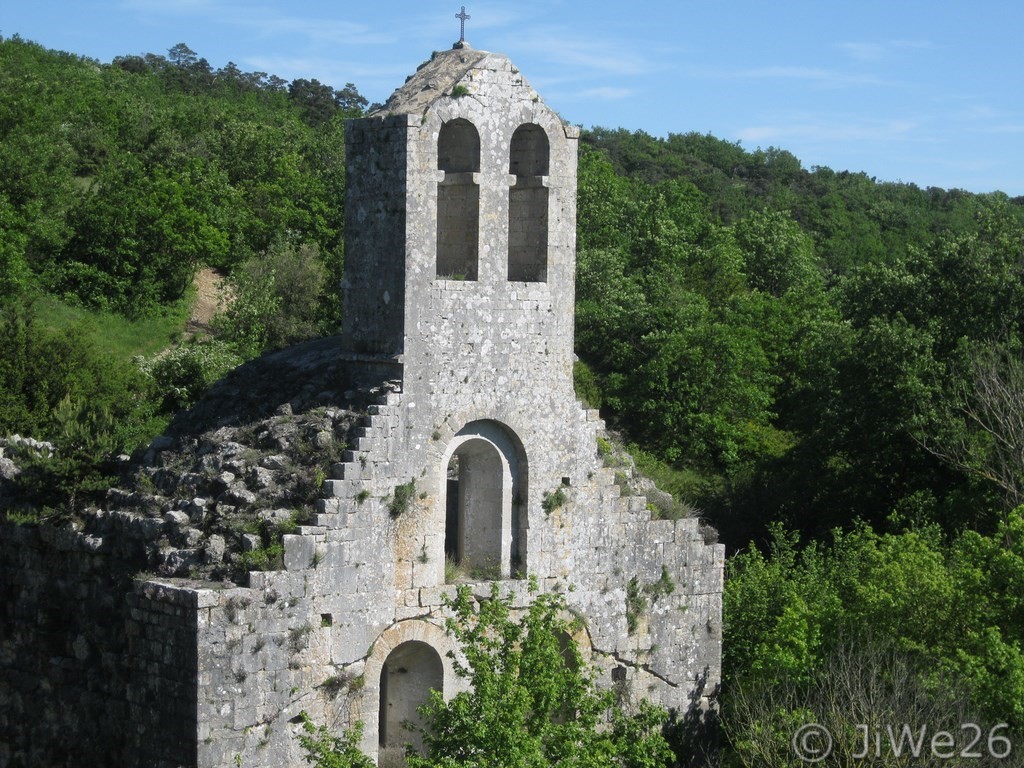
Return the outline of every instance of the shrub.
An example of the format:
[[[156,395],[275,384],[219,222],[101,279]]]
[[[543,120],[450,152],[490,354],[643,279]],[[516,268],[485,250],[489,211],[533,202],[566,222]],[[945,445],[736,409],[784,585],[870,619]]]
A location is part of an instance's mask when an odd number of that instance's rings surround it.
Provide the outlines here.
[[[212,384],[241,363],[242,359],[222,340],[202,340],[178,347],[148,360],[138,359],[139,369],[151,379],[163,411],[172,412],[191,406]]]
[[[63,428],[57,416],[57,406],[66,397],[96,408],[107,408],[118,421],[124,422],[138,406],[138,393],[145,388],[143,378],[106,355],[89,339],[82,323],[58,330],[45,327],[41,317],[31,301],[15,301],[0,307],[0,433],[18,433],[31,435],[39,439],[59,439]]]
[[[444,599],[451,614],[446,627],[465,653],[453,661],[455,672],[471,686],[446,702],[441,692],[432,689],[429,702],[419,710],[426,727],[420,728],[427,755],[406,754],[407,768],[509,768],[523,766],[585,766],[589,768],[663,768],[671,764],[674,755],[661,732],[669,713],[644,701],[631,715],[615,705],[616,692],[596,690],[594,677],[571,638],[579,623],[571,618],[563,596],[552,594],[536,596],[519,620],[512,615],[513,596],[500,598],[495,584],[489,598],[477,601],[465,585],[458,588],[455,596]],[[310,763],[320,768],[362,768],[371,765],[358,751],[361,723],[334,738],[324,726],[316,727],[303,712],[304,735],[298,736]],[[381,750],[382,766],[393,757],[391,750]]]
[[[359,721],[350,729],[346,730],[339,736],[332,736],[325,725],[315,726],[304,710],[300,714],[304,732],[296,736],[305,753],[306,762],[318,768],[377,768],[373,762],[359,751],[359,743],[361,739],[363,726]]]
[[[117,422],[106,407],[83,402],[68,396],[59,403],[53,415],[60,427],[52,455],[33,453],[27,456],[21,472],[12,484],[15,497],[28,505],[59,508],[65,512],[73,513],[85,501],[98,502],[114,482],[115,470],[113,456],[123,448],[117,434]]]
[[[545,492],[542,501],[542,508],[548,516],[554,511],[564,505],[568,499],[563,489],[560,487],[553,492]]]
[[[985,726],[955,681],[928,679],[908,655],[869,639],[854,643],[844,643],[828,654],[807,681],[784,677],[777,680],[750,679],[732,686],[722,708],[728,712],[722,723],[737,765],[747,768],[804,764],[827,758],[826,765],[870,765],[882,768],[912,765],[933,766],[999,765],[1001,761],[982,756],[988,746],[998,755],[1007,749],[1003,744],[979,740],[975,753],[981,760],[962,759],[961,754],[976,733],[964,724],[975,724],[981,733],[1006,736],[1008,731]],[[931,739],[943,730],[961,742],[942,759],[931,747]],[[912,746],[924,732],[923,749]],[[793,762],[796,756],[806,757],[805,761]]]
[[[241,563],[243,571],[262,571],[281,570],[283,566],[284,549],[282,541],[276,541],[267,546],[258,548],[241,554]]]
[[[603,400],[597,375],[593,371],[588,365],[580,360],[576,360],[573,367],[573,377],[576,396],[589,408],[596,409],[601,408]]]
[[[1024,516],[1015,510],[1002,527],[988,537],[967,530],[948,542],[934,526],[892,534],[877,534],[862,524],[847,532],[836,530],[830,543],[797,547],[797,537],[776,526],[768,555],[754,548],[731,558],[723,599],[723,677],[726,690],[736,681],[807,683],[820,677],[823,667],[848,638],[877,638],[904,654],[923,672],[923,680],[959,679],[976,707],[989,720],[1007,722],[1018,731],[1024,724],[1024,613],[1019,595],[1024,594]]]
[[[409,482],[396,486],[394,493],[389,502],[389,510],[392,517],[399,517],[407,511],[415,495],[415,480],[411,478]]]
[[[228,279],[227,283],[233,299],[224,313],[215,319],[215,325],[245,358],[255,357],[266,350],[279,348],[314,337],[327,330],[322,306],[327,279],[327,269],[315,244],[304,244],[297,248],[287,245],[279,245],[241,264]]]
[[[54,443],[54,455],[29,457],[12,489],[12,495],[28,505],[75,508],[79,502],[101,495],[112,482],[114,455],[148,437],[152,408],[146,397],[146,384],[143,376],[104,355],[88,337],[81,325],[55,330],[43,326],[31,302],[11,302],[0,311],[0,434],[18,433]]]

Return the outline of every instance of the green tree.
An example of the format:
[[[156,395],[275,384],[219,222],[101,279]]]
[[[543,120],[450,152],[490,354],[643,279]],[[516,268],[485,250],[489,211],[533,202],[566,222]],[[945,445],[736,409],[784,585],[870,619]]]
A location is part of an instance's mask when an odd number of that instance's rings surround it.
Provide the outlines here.
[[[728,689],[735,684],[802,684],[816,678],[827,666],[826,660],[846,644],[879,643],[892,649],[913,667],[922,684],[937,698],[948,681],[956,681],[977,710],[994,722],[1009,722],[1016,730],[1024,726],[1024,530],[1022,510],[1017,510],[990,536],[967,530],[947,542],[936,525],[894,534],[879,534],[862,524],[847,532],[835,530],[828,545],[811,543],[800,549],[795,536],[776,526],[769,555],[754,549],[731,558],[724,597],[723,675]]]
[[[1004,512],[1024,504],[1024,362],[1019,341],[1013,341],[972,346],[967,353],[969,364],[969,376],[955,387],[947,401],[941,405],[936,418],[919,431],[919,439],[924,447],[947,463],[998,488],[1004,499]]]
[[[81,324],[60,330],[46,329],[31,303],[15,300],[0,308],[0,435],[19,434],[51,442],[55,447],[53,455],[33,456],[12,487],[15,500],[37,509],[44,507],[73,507],[85,500],[97,501],[112,483],[113,457],[126,448],[134,448],[141,438],[149,439],[148,422],[152,415],[145,381],[138,372],[119,364],[90,342]]]
[[[314,79],[299,78],[292,81],[288,88],[289,96],[296,105],[300,107],[305,118],[310,124],[315,125],[329,121],[339,107],[333,88]],[[359,94],[349,93],[345,98],[347,103],[351,104],[353,98]]]
[[[515,619],[510,598],[499,598],[496,584],[490,597],[477,603],[464,585],[447,604],[453,615],[447,626],[465,653],[465,663],[456,661],[456,672],[470,683],[471,690],[454,695],[447,703],[436,690],[422,712],[425,722],[423,736],[427,756],[409,755],[409,768],[547,768],[554,766],[653,768],[670,764],[672,754],[660,731],[668,714],[646,703],[633,715],[624,714],[614,703],[614,692],[598,692],[575,643],[568,639],[575,628],[562,597],[549,594],[536,596],[519,621]]]
[[[217,326],[245,358],[253,357],[268,349],[275,349],[314,337],[321,331],[323,314],[320,304],[324,300],[327,272],[315,245],[303,245],[296,248],[286,245],[278,245],[265,254],[248,260],[229,277],[228,286],[233,298],[224,313],[216,319]]]
[[[344,85],[344,87],[335,91],[334,98],[335,104],[344,116],[349,118],[361,116],[368,105],[368,100],[359,93],[354,83],[349,82]]]
[[[941,688],[925,676],[907,655],[881,642],[845,643],[828,654],[808,678],[796,680],[783,674],[771,680],[745,681],[732,689],[722,703],[729,766],[795,768],[815,762],[831,766],[875,766],[879,768],[903,768],[909,765],[931,768],[1004,765],[1004,760],[985,754],[990,746],[993,753],[1007,756],[1012,748],[1011,732],[1004,726],[986,726],[954,680],[945,680]],[[930,747],[932,735],[943,730],[963,741],[954,749],[933,752]],[[975,733],[963,730],[967,723],[977,724],[983,735],[974,757],[961,757]],[[905,723],[911,738],[900,741]],[[922,724],[927,729],[916,748]],[[874,736],[882,737],[876,750]],[[889,742],[889,728],[895,734]]]
[[[759,452],[761,429],[768,425],[774,382],[765,354],[752,330],[737,323],[716,321],[699,297],[691,295],[688,302],[676,304],[676,312],[689,316],[670,331],[654,331],[637,340],[637,366],[623,380],[619,402],[629,409],[638,435],[669,459],[719,471],[730,470]],[[617,402],[609,395],[608,402]]]
[[[173,65],[182,68],[189,68],[197,64],[199,59],[197,53],[184,43],[179,43],[168,50],[168,58]]]
[[[90,306],[113,309],[130,316],[141,315],[180,297],[191,281],[198,262],[219,260],[228,246],[228,236],[212,220],[203,195],[203,169],[196,164],[177,172],[159,168],[148,170],[138,161],[127,157],[115,165],[111,165],[100,175],[93,190],[86,194],[72,216],[76,233],[67,246],[65,258],[51,264],[48,277],[51,286],[63,294],[77,297]]]
[[[304,732],[297,737],[299,742],[305,753],[306,762],[318,768],[375,768],[374,762],[360,752],[359,747],[363,727],[361,722],[356,723],[354,727],[337,736],[332,735],[324,725],[316,726],[304,710],[300,714]]]
[[[25,250],[27,239],[23,233],[24,225],[4,195],[0,192],[0,302],[26,290],[30,280],[30,274],[25,256]]]
[[[140,370],[151,379],[155,398],[159,400],[161,410],[170,413],[190,407],[208,390],[211,385],[243,362],[241,357],[233,351],[227,343],[218,339],[203,339],[165,351],[150,360],[139,360]]]
[[[737,243],[744,253],[747,279],[750,287],[779,298],[791,292],[803,293],[822,290],[823,285],[811,240],[789,216],[780,212],[761,211],[745,218],[735,226]]]
[[[0,434],[20,433],[40,439],[59,439],[63,429],[56,415],[59,404],[66,399],[108,410],[117,418],[132,421],[129,416],[145,386],[138,373],[118,364],[89,341],[81,324],[57,330],[46,327],[32,303],[20,298],[0,307]]]

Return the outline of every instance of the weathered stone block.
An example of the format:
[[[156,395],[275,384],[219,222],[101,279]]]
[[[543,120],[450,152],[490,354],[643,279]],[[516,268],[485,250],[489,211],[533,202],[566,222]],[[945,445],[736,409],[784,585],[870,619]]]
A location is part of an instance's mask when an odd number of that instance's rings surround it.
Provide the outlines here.
[[[316,543],[314,537],[306,535],[285,535],[283,539],[285,568],[290,571],[297,571],[311,567],[316,553]]]

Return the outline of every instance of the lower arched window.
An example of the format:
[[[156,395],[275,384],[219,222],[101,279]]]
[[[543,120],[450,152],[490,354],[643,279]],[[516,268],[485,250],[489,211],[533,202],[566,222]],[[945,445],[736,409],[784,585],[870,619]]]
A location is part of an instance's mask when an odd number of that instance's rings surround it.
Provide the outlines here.
[[[417,751],[422,751],[422,737],[418,730],[424,725],[418,709],[428,702],[431,690],[437,690],[443,693],[443,663],[437,651],[427,643],[414,640],[402,643],[389,654],[381,669],[379,727],[380,764],[384,765],[390,757],[399,758],[405,754],[405,744],[411,744]]]

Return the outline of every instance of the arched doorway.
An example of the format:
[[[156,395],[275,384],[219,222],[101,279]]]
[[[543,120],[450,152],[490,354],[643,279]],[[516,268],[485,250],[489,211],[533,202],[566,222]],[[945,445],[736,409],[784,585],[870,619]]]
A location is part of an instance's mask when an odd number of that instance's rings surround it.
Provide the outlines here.
[[[407,743],[422,751],[422,738],[416,728],[424,725],[417,709],[428,702],[431,689],[443,692],[444,669],[441,658],[437,651],[425,642],[414,640],[402,643],[388,655],[381,669],[378,739],[381,751],[402,751]]]
[[[503,425],[492,421],[477,421],[466,425],[454,438],[445,457],[445,471],[442,491],[445,502],[445,556],[473,579],[511,578],[525,563],[526,519],[524,502],[527,492],[527,466],[525,453],[518,438]]]

